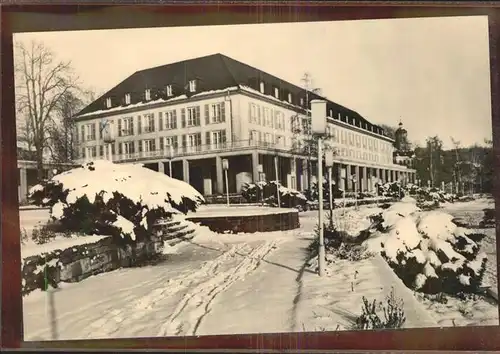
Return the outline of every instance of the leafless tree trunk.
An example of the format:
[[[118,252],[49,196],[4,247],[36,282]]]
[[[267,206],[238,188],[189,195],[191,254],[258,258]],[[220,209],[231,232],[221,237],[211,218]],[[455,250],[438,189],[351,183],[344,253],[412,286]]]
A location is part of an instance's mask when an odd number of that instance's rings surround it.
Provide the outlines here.
[[[23,43],[16,43],[15,47],[16,65],[15,69],[16,81],[16,101],[18,113],[26,118],[25,127],[29,143],[35,150],[38,180],[42,180],[44,176],[43,171],[43,163],[44,151],[50,148],[50,130],[54,125],[54,115],[58,102],[68,91],[76,87],[76,78],[72,75],[70,62],[58,62],[54,57],[53,53],[41,43],[34,41],[27,45]]]

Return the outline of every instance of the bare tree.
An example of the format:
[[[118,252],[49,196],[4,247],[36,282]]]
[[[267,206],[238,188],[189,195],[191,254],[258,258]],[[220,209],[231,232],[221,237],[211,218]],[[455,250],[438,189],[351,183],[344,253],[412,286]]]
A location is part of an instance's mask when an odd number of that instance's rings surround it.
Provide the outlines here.
[[[56,60],[52,51],[42,43],[34,41],[26,45],[22,43],[16,43],[15,50],[16,100],[19,117],[23,117],[25,134],[29,146],[35,150],[38,180],[43,179],[43,164],[44,152],[51,149],[50,132],[54,125],[54,119],[58,104],[67,92],[76,88],[76,79],[72,74],[70,62],[60,62]]]
[[[76,126],[73,118],[76,113],[84,107],[86,99],[76,94],[80,93],[75,91],[67,91],[60,99],[56,107],[56,112],[59,116],[59,121],[52,126],[50,133],[53,148],[52,151],[52,159],[57,162],[65,162],[63,163],[73,162],[75,158],[76,140],[77,139],[75,130]]]

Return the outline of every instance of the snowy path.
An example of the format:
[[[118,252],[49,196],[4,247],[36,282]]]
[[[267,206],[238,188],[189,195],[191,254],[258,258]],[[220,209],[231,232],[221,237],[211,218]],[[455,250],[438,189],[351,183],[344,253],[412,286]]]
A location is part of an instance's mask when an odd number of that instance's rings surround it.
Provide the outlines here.
[[[294,276],[281,279],[272,270],[266,280],[259,282],[260,275],[266,275],[266,267],[277,268],[268,257],[274,252],[285,252],[296,249],[294,243],[297,231],[290,232],[247,235],[220,236],[223,241],[205,241],[184,245],[164,264],[133,269],[124,269],[95,276],[75,284],[66,284],[59,290],[54,291],[58,335],[57,339],[74,339],[120,337],[191,335],[209,333],[211,328],[216,333],[225,333],[224,329],[233,327],[236,332],[245,331],[241,326],[234,328],[234,323],[252,325],[250,332],[262,332],[254,320],[265,317],[267,312],[262,295],[273,296],[280,294],[268,285],[277,281],[288,288],[290,295],[283,296],[286,309],[276,309],[277,313],[283,310],[285,320],[277,330],[288,331],[290,327],[289,318],[296,290],[296,273],[285,269]],[[24,299],[25,340],[51,339],[51,332],[47,293],[35,292]],[[232,298],[233,290],[243,283],[251,284],[256,296],[246,296],[244,306],[247,319],[252,314],[253,320],[246,321],[233,315],[228,316],[230,308],[220,305],[228,298]],[[302,257],[296,262],[299,268]]]

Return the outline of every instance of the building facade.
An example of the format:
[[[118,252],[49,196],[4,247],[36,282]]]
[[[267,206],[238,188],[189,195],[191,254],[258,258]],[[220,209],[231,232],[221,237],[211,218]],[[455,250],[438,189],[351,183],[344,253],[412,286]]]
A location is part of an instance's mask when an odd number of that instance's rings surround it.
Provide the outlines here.
[[[222,160],[228,159],[228,187],[230,193],[237,193],[245,183],[261,179],[278,180],[286,187],[303,190],[308,186],[308,178],[316,179],[315,167],[307,174],[307,166],[316,163],[315,157],[305,156],[303,146],[309,139],[310,116],[309,103],[312,99],[326,99],[255,68],[220,54],[216,54],[137,72],[85,108],[75,117],[79,156],[81,161],[99,158],[109,158],[118,163],[139,162],[151,168],[187,182],[205,195],[225,193]],[[404,183],[414,181],[415,171],[406,166],[394,163],[394,141],[386,136],[383,129],[371,123],[354,111],[327,100],[329,143],[336,151],[334,171],[333,175],[340,187],[347,190],[374,191],[372,176],[385,181],[400,180]],[[355,176],[356,186],[350,178],[342,179],[342,175]]]

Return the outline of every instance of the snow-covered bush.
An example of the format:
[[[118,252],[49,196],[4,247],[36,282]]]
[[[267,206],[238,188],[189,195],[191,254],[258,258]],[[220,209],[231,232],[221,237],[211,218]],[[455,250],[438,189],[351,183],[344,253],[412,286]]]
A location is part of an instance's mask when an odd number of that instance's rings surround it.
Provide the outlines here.
[[[395,272],[409,288],[428,293],[436,293],[443,292],[453,294],[457,294],[461,292],[479,292],[486,267],[487,256],[480,251],[479,243],[484,238],[485,234],[478,234],[471,230],[453,224],[453,216],[441,211],[421,211],[414,202],[400,202],[383,211],[378,217],[378,231],[365,242],[370,250],[380,250],[382,255]]]
[[[362,235],[359,238],[357,232],[349,229],[345,230],[339,229],[338,224],[324,226],[323,232],[323,236],[326,254],[333,256],[330,258],[352,261],[359,261],[373,256],[373,253],[369,252],[366,245],[363,245],[362,242],[364,239]],[[317,225],[315,229],[316,238],[309,244],[308,251],[311,256],[317,253],[319,242],[319,228]],[[354,232],[357,235],[353,235]]]
[[[262,202],[273,206],[277,206],[277,190],[279,193],[281,207],[297,207],[304,208],[307,202],[305,195],[295,190],[282,186],[278,181],[247,183],[242,187],[241,194],[248,203],[257,203]]]
[[[483,218],[480,222],[480,226],[485,227],[495,227],[496,223],[495,222],[495,209],[489,208],[485,208],[487,209],[483,209],[484,214]]]
[[[402,300],[395,297],[394,289],[392,289],[390,294],[386,298],[386,302],[385,306],[382,302],[377,303],[376,299],[370,302],[366,297],[362,297],[363,303],[362,312],[355,322],[354,329],[363,330],[386,329],[398,329],[403,327],[406,321],[405,313],[403,308],[404,304]],[[378,313],[383,312],[383,317]]]
[[[318,184],[317,182],[313,182],[310,189],[305,192],[306,197],[311,201],[317,201],[319,197]],[[343,191],[339,187],[339,186],[332,182],[332,190],[333,198],[340,198],[344,196]],[[326,178],[323,183],[323,196],[327,201],[329,198],[329,183]],[[354,192],[346,192],[345,195],[346,199],[351,197],[354,198]]]
[[[194,211],[205,200],[195,189],[185,182],[173,179],[164,174],[150,170],[139,164],[115,164],[109,161],[97,160],[67,171],[55,176],[44,184],[34,186],[30,191],[30,196],[38,205],[49,206],[52,219],[58,221],[64,229],[85,234],[96,234],[111,235],[128,243],[135,240],[145,239],[149,237],[151,226],[160,218],[166,218],[178,213],[185,213],[190,210]]]

